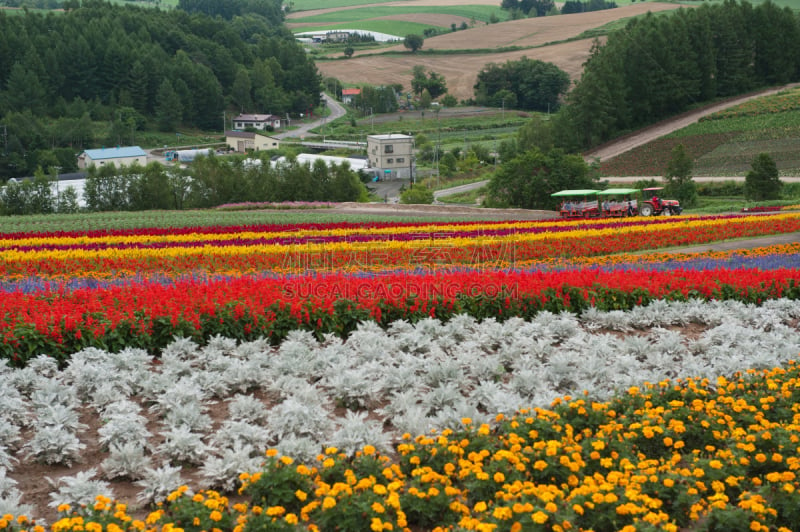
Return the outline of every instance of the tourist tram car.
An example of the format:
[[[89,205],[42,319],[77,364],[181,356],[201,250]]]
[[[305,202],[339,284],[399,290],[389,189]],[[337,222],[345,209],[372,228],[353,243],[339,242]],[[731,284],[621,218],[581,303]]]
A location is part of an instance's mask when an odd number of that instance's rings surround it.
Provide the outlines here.
[[[622,217],[631,216],[674,215],[681,214],[682,208],[677,200],[665,200],[658,197],[658,193],[664,187],[653,187],[640,190],[632,188],[613,188],[600,191],[591,189],[563,190],[550,195],[562,201],[559,209],[560,217],[568,219],[600,217]],[[640,197],[643,192],[644,198]]]
[[[597,193],[598,199],[600,203],[600,211],[602,216],[617,217],[635,216],[639,214],[638,206],[638,202],[639,189],[629,188],[610,188]]]
[[[574,190],[564,190],[551,194],[551,196],[562,200],[560,208],[560,215],[564,218],[581,218],[596,217],[600,215],[599,207],[599,203],[597,199],[598,190],[586,189],[578,189]]]

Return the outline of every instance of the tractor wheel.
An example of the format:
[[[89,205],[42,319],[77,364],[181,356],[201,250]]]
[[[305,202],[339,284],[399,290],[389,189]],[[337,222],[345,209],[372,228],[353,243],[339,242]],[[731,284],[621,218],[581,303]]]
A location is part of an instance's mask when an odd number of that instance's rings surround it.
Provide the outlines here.
[[[672,212],[670,207],[664,207],[664,208],[661,214],[663,216],[668,216],[672,215]]]
[[[640,211],[640,215],[643,216],[651,216],[653,213],[653,208],[651,204],[646,203],[641,206]]]

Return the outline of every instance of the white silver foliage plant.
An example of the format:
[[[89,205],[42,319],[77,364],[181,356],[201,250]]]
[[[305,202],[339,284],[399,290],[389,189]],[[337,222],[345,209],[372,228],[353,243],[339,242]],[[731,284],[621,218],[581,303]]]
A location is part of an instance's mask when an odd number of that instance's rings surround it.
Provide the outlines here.
[[[152,503],[164,500],[172,492],[185,483],[181,475],[182,468],[178,466],[171,466],[168,462],[159,467],[154,469],[149,467],[143,471],[142,479],[134,483],[142,488],[137,497],[137,500],[142,503]]]
[[[101,464],[105,478],[112,480],[118,478],[125,478],[133,480],[137,480],[141,478],[146,470],[151,467],[151,459],[146,455],[144,446],[138,442],[132,441],[128,441],[119,443],[115,442],[110,445],[109,451],[109,455]]]
[[[63,504],[68,504],[74,509],[78,509],[81,505],[90,506],[94,504],[96,497],[101,495],[111,499],[115,498],[113,491],[107,482],[94,479],[97,475],[97,470],[93,468],[88,470],[79,472],[73,476],[64,476],[55,480],[47,479],[57,490],[51,493],[49,506],[56,508]]]

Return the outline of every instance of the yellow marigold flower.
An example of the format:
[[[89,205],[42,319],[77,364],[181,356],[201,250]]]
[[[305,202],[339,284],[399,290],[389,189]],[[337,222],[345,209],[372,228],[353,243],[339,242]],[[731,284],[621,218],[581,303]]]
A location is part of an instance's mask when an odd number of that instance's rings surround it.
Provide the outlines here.
[[[364,456],[365,455],[370,456],[375,454],[376,453],[376,449],[374,446],[370,445],[366,445],[363,449]]]
[[[323,510],[328,510],[334,508],[337,504],[335,499],[329,496],[324,498],[322,505]]]
[[[297,473],[304,476],[308,476],[311,475],[312,471],[306,466],[303,464],[299,464],[296,469]]]
[[[273,507],[268,507],[265,513],[269,516],[273,517],[276,516],[280,516],[284,514],[285,512],[285,508],[281,506],[271,506]]]
[[[99,523],[89,521],[91,522],[87,522],[84,526],[84,530],[87,532],[102,532],[103,528],[103,526]]]
[[[304,502],[307,498],[307,493],[299,489],[295,491],[295,496],[299,501]]]
[[[555,513],[556,512],[558,508],[556,504],[551,501],[551,502],[546,503],[545,508],[546,511],[551,513]]]
[[[194,517],[192,522],[193,526],[200,526],[201,523],[199,517]]]
[[[501,471],[500,473],[499,471],[494,474],[493,479],[495,483],[503,483],[505,480],[505,476]]]
[[[750,530],[756,531],[756,532],[761,530],[761,524],[757,521],[751,521],[750,526]]]
[[[199,503],[204,501],[204,497],[202,494],[198,493],[194,495],[193,494],[192,500],[193,502],[197,502]],[[173,492],[177,494],[179,492]]]
[[[670,488],[674,486],[674,480],[670,478],[665,478],[663,481],[663,485],[666,487]]]
[[[338,453],[338,448],[334,447],[329,447],[324,450],[325,455],[333,455],[337,453]]]
[[[371,509],[375,512],[380,514],[385,513],[385,509],[383,505],[380,503],[376,501],[371,505]]]
[[[57,511],[61,513],[67,513],[71,510],[71,506],[69,504],[63,503],[65,504],[62,504],[57,507]],[[3,519],[7,521],[9,520],[4,515]]]
[[[286,456],[282,456],[280,459],[280,462],[287,466],[293,464],[294,462],[294,460],[290,457]]]
[[[291,525],[295,525],[298,523],[298,519],[297,515],[293,513],[290,513],[286,515],[284,519],[287,523]]]
[[[500,520],[507,520],[513,518],[513,513],[511,509],[507,507],[495,507],[492,513],[493,517]]]
[[[487,505],[485,501],[478,501],[474,506],[473,511],[477,513],[481,513],[486,511],[487,507]]]
[[[269,457],[274,457],[278,455],[278,450],[276,449],[268,449],[266,452],[266,456]]]
[[[764,463],[767,459],[766,455],[762,453],[758,453],[757,455],[756,453],[755,459],[760,463]]]
[[[238,513],[243,514],[247,512],[247,504],[241,503],[237,503],[232,506],[233,509]]]
[[[545,513],[541,511],[538,511],[531,516],[533,521],[538,524],[544,524],[549,518],[549,516]]]
[[[209,515],[209,517],[212,521],[217,522],[221,520],[222,518],[222,514],[217,510],[213,510]]]
[[[381,532],[383,529],[383,524],[382,522],[379,518],[375,517],[371,519],[371,523],[370,528],[373,532]]]
[[[722,469],[723,465],[721,461],[719,460],[712,460],[709,462],[709,466],[714,469]]]

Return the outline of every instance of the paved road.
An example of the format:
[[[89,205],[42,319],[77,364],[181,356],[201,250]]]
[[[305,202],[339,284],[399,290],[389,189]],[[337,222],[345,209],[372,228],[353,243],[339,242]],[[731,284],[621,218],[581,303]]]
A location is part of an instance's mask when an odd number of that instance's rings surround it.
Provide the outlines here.
[[[476,182],[435,191],[434,194],[434,199],[447,196],[461,193],[470,191],[482,187],[489,183],[489,180],[485,180]]]
[[[326,94],[322,93],[322,98],[326,105],[329,111],[328,115],[312,122],[302,123],[298,128],[271,135],[277,139],[300,138],[310,134],[310,130],[320,127],[328,121],[332,121],[345,115],[347,110],[338,102]]]

